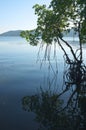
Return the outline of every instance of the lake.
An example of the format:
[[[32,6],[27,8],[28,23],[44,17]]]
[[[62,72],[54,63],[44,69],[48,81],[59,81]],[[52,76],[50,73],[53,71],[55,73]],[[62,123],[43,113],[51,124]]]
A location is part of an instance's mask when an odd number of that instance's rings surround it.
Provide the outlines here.
[[[62,82],[63,76],[64,66],[63,53],[59,46],[57,44],[56,51],[56,56],[54,56],[54,46],[52,46],[50,54],[50,61],[47,59],[42,59],[44,58],[45,50],[45,46],[40,48],[40,45],[36,46],[32,46],[28,44],[25,40],[19,37],[0,37],[0,129],[3,130],[38,130],[38,128],[40,124],[34,121],[35,113],[33,112],[28,112],[23,110],[22,101],[23,97],[37,93],[39,93],[41,86],[44,90],[48,90],[51,87],[51,91],[61,91],[62,87],[63,81]],[[78,40],[76,38],[76,42],[73,42],[73,40],[67,38],[71,43],[74,49],[78,48],[78,45],[75,43],[78,43]],[[83,51],[84,63],[86,66],[86,45],[83,46]],[[54,71],[55,73],[57,69],[58,73],[56,81],[53,79],[54,75]],[[70,52],[67,48],[68,54],[71,56]],[[63,97],[66,99],[67,94]],[[50,87],[48,83],[52,83]],[[65,44],[64,47],[66,48]],[[49,55],[49,50],[48,53]]]

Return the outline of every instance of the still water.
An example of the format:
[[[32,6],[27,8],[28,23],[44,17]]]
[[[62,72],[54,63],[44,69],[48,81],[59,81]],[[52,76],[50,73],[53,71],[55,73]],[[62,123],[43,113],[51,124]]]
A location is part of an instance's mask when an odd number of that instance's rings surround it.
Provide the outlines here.
[[[19,37],[0,37],[0,130],[38,130],[39,126],[39,123],[35,122],[34,118],[36,113],[24,111],[22,107],[22,98],[29,95],[32,95],[39,92],[41,86],[44,90],[47,90],[49,81],[53,79],[53,74],[56,69],[58,70],[58,73],[56,85],[51,85],[51,89],[54,91],[58,91],[59,92],[63,83],[62,82],[64,67],[63,53],[60,48],[61,47],[57,46],[56,51],[56,56],[54,56],[54,48],[53,46],[51,50],[50,65],[48,59],[45,60],[47,61],[43,61],[43,59],[45,51],[45,46],[44,48],[40,48],[40,45],[36,46],[32,46],[28,44],[25,40]],[[86,66],[86,47],[84,44],[83,52],[84,62]],[[71,41],[72,44],[75,50],[77,48],[77,44],[76,43],[75,45],[73,41]],[[68,53],[71,57],[69,49]],[[39,48],[40,49],[40,53],[39,50]]]

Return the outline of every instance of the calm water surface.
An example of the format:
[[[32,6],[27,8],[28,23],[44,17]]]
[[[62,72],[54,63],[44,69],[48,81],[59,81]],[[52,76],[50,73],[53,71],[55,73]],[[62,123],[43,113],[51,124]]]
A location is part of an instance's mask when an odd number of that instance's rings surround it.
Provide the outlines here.
[[[36,47],[31,46],[23,39],[19,37],[0,37],[0,130],[37,130],[39,125],[34,120],[34,116],[36,115],[32,112],[28,113],[28,112],[23,111],[22,106],[22,98],[25,96],[31,95],[38,92],[40,88],[40,86],[47,90],[48,86],[48,82],[50,78],[51,80],[53,76],[53,73],[52,68],[49,72],[49,62],[47,61],[42,63],[42,68],[41,65],[41,60],[43,59],[44,55],[45,49],[41,49],[39,55],[38,54],[40,46],[39,45]],[[58,52],[57,56],[58,74],[58,78],[57,76],[58,81],[57,82],[58,88],[54,86],[54,89],[60,91],[60,90],[62,83],[62,75],[64,66],[63,55],[63,54],[59,47],[56,47],[57,51],[55,52]],[[51,55],[51,63],[55,71],[56,64],[53,52],[54,52],[54,48],[52,46]],[[84,59],[85,59],[84,63],[86,64],[86,46],[84,46],[83,53]],[[73,45],[76,50],[77,45],[78,44],[73,44]],[[68,51],[68,52],[70,56],[69,49]]]

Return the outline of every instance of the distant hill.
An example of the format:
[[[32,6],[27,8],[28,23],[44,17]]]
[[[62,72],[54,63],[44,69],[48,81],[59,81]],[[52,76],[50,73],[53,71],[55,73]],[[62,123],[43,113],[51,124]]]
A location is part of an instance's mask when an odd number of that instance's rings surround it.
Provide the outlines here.
[[[22,30],[17,30],[15,31],[10,31],[0,34],[0,36],[20,36],[20,34]]]
[[[66,37],[78,37],[78,33],[75,33],[74,29],[72,29],[68,32],[66,31],[63,32],[63,36]]]
[[[15,31],[10,31],[0,34],[0,36],[20,36],[20,33],[24,30],[17,30]],[[79,35],[77,33],[75,34],[73,29],[71,29],[70,32],[67,33],[66,31],[63,32],[63,36],[66,37],[74,37],[72,36],[76,37]],[[34,33],[34,30],[33,31]]]

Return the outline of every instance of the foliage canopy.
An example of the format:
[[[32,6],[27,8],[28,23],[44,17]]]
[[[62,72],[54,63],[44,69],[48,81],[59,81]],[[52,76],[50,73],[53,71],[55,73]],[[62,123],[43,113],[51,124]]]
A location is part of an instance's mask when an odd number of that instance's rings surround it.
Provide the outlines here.
[[[31,32],[33,31],[25,31],[21,33],[21,36],[25,38],[30,41],[30,43],[35,45],[39,42],[38,41],[40,38],[45,42],[49,44],[51,44],[53,40],[56,41],[57,41],[58,38],[62,38],[62,35],[63,31],[70,31],[70,28],[73,28],[75,32],[78,32],[80,42],[82,43],[86,42],[86,0],[56,0],[52,0],[49,6],[50,7],[46,7],[46,5],[39,5],[37,4],[32,7],[35,9],[35,13],[38,17],[37,22],[37,27],[34,31],[34,33]]]

